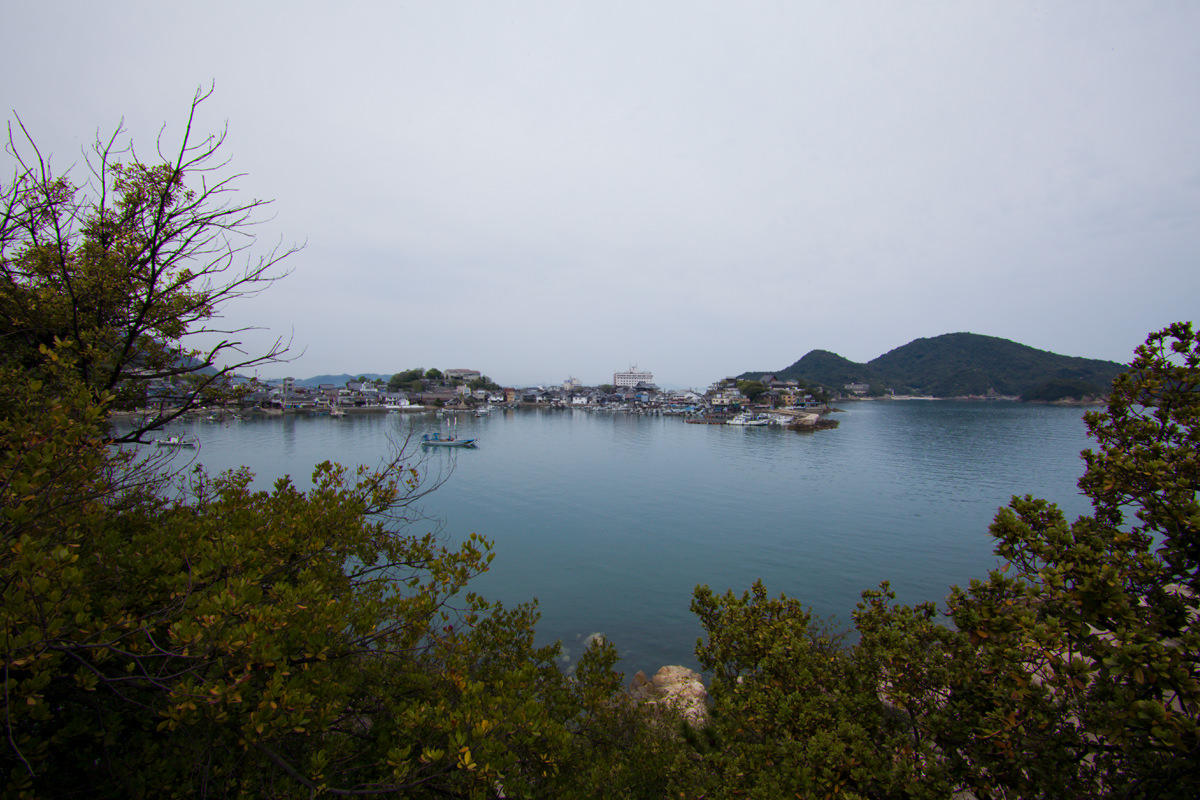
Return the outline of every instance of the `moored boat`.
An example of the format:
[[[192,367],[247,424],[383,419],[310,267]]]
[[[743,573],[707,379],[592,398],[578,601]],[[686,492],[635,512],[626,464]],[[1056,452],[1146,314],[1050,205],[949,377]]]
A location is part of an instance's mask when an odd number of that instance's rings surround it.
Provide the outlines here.
[[[194,439],[190,439],[180,435],[172,435],[154,441],[156,445],[162,447],[173,447],[194,448],[198,446]]]
[[[432,447],[475,447],[478,440],[474,438],[464,439],[457,439],[452,436],[445,439],[441,438],[437,432],[432,435],[428,434],[422,435],[421,446]]]
[[[759,416],[753,415],[747,412],[743,412],[727,420],[725,424],[741,426],[764,426],[769,424],[768,420]]]

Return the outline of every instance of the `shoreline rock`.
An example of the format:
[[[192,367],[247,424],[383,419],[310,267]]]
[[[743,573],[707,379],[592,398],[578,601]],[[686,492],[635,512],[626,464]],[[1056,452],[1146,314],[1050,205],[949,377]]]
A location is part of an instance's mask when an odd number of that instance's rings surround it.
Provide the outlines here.
[[[708,695],[700,674],[693,670],[679,665],[668,665],[659,669],[651,679],[639,670],[633,677],[629,690],[630,696],[635,700],[650,706],[660,706],[674,710],[693,727],[702,726],[708,722]]]

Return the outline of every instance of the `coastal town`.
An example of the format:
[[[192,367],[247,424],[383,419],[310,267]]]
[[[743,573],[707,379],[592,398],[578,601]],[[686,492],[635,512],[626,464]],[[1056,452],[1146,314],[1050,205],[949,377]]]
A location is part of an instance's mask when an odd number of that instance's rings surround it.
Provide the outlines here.
[[[663,390],[655,384],[653,372],[632,367],[614,372],[612,383],[586,387],[572,376],[552,386],[504,387],[474,369],[412,370],[388,378],[362,376],[341,383],[325,382],[312,384],[288,378],[266,381],[246,377],[234,381],[230,395],[219,407],[206,407],[203,414],[244,413],[271,415],[294,414],[342,416],[348,414],[437,412],[485,415],[496,409],[521,408],[570,409],[600,412],[678,416],[691,423],[760,426],[772,425],[804,429],[837,427],[827,415],[833,410],[828,403],[840,397],[818,387],[807,387],[795,380],[781,380],[767,373],[754,380],[723,378],[704,390]],[[177,401],[178,388],[166,381],[149,384],[144,401],[145,408],[165,408]],[[862,391],[859,386],[846,386],[847,397]]]

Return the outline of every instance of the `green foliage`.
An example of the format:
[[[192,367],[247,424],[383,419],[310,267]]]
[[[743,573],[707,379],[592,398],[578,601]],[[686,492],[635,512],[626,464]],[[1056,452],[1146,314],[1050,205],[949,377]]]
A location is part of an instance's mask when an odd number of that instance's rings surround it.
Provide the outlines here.
[[[532,606],[508,610],[464,591],[492,558],[487,543],[473,535],[454,549],[439,544],[429,535],[403,535],[385,512],[417,489],[417,473],[399,468],[383,475],[320,464],[306,493],[283,478],[269,491],[253,491],[245,470],[212,478],[196,473],[186,502],[163,499],[154,483],[139,487],[109,482],[114,457],[102,443],[99,415],[56,413],[63,401],[46,399],[47,414],[28,420],[6,440],[2,626],[7,718],[15,734],[0,759],[10,787],[56,796],[90,784],[94,796],[196,796],[208,791],[269,796],[304,794],[316,789],[470,795],[487,792],[498,780],[522,797],[555,777],[571,746],[583,692],[608,691],[617,678],[598,666],[587,683],[570,681],[555,667],[556,647],[534,648]],[[22,400],[43,390],[34,380],[24,382]],[[39,466],[50,462],[70,466],[54,474]]]
[[[940,772],[926,769],[933,750],[931,742],[915,741],[899,715],[879,699],[879,671],[870,648],[846,649],[795,600],[784,596],[771,599],[760,581],[747,594],[716,596],[706,587],[697,587],[692,604],[708,638],[696,647],[702,666],[712,673],[712,717],[701,773],[707,796],[772,798],[844,795],[848,797],[945,796],[947,784]]]
[[[1014,787],[1040,765],[1046,773],[1045,749],[1064,755],[1053,777],[1064,791],[1129,796],[1196,795],[1200,781],[1200,630],[1195,630],[1200,564],[1200,455],[1200,344],[1190,324],[1178,323],[1152,335],[1137,350],[1129,370],[1116,380],[1105,411],[1088,413],[1087,425],[1099,448],[1083,452],[1087,468],[1079,486],[1093,500],[1094,514],[1068,524],[1056,507],[1039,500],[1021,498],[999,514],[991,530],[1010,568],[949,598],[955,624],[979,638],[979,650],[996,658],[1005,656],[1036,680],[1035,704],[1007,704],[1012,721],[995,741],[1042,739],[1040,751],[1023,752],[1013,744]]]
[[[755,380],[743,380],[737,382],[737,388],[751,403],[756,402],[759,397],[767,391],[766,387],[762,382]]]
[[[431,368],[424,374],[424,378],[428,380],[442,380],[444,377],[443,373],[439,370],[435,368]]]
[[[697,590],[693,604],[709,638],[697,651],[714,676],[714,728],[721,744],[704,757],[715,778],[713,796],[944,796],[966,790],[978,797],[1195,797],[1200,791],[1200,552],[1200,341],[1189,324],[1179,323],[1151,335],[1114,386],[1106,410],[1086,415],[1098,448],[1083,453],[1087,468],[1079,486],[1093,500],[1094,512],[1071,523],[1047,500],[1015,496],[990,527],[1004,567],[949,594],[946,612],[954,627],[941,623],[935,605],[897,606],[888,587],[865,593],[854,616],[859,642],[848,650],[832,653],[810,631],[808,613],[786,597],[771,601],[759,584],[750,596],[714,598],[705,586]]]
[[[795,379],[830,387],[840,388],[848,383],[869,382],[874,376],[870,369],[864,365],[853,362],[835,353],[824,350],[813,350],[784,370],[774,373],[779,380]],[[764,373],[758,372],[742,377],[756,377]]]
[[[469,383],[469,387],[472,391],[481,390],[485,390],[493,392],[498,391],[502,388],[488,377],[485,375],[473,380]]]
[[[898,388],[903,387],[938,396],[982,395],[990,389],[1001,395],[1021,395],[1051,380],[1078,380],[1094,387],[1093,393],[1102,395],[1123,367],[1114,362],[1063,356],[1000,338],[967,333],[954,333],[926,339],[918,339],[868,362],[883,382]]]
[[[242,356],[238,333],[212,321],[227,302],[259,292],[277,278],[277,265],[293,251],[281,248],[255,256],[252,228],[264,202],[233,199],[235,176],[221,177],[223,134],[197,140],[191,131],[194,117],[207,95],[199,92],[191,104],[186,131],[178,148],[159,163],[143,163],[117,144],[119,133],[96,142],[85,162],[92,175],[83,183],[57,174],[30,138],[10,139],[8,150],[17,162],[14,178],[0,193],[5,212],[0,224],[0,337],[12,362],[34,369],[41,360],[40,348],[70,348],[79,381],[98,399],[104,394],[116,408],[129,408],[146,402],[146,387],[153,381],[169,382],[182,401],[177,408],[148,410],[145,422],[121,438],[138,442],[150,430],[227,390],[226,378],[235,372],[277,360],[286,348],[279,340],[261,356]]]
[[[1094,384],[1087,381],[1076,379],[1053,379],[1039,385],[1023,393],[1022,398],[1027,401],[1051,402],[1063,400],[1086,400],[1103,396],[1104,392]]]
[[[379,472],[318,464],[305,491],[283,477],[268,490],[255,489],[249,472],[173,474],[168,451],[141,452],[119,443],[108,415],[125,387],[111,378],[150,362],[216,311],[204,283],[187,286],[198,251],[155,273],[155,256],[137,268],[82,233],[63,258],[42,247],[31,206],[4,219],[3,281],[0,290],[6,348],[0,351],[0,662],[6,735],[0,749],[0,776],[7,796],[192,797],[212,795],[258,797],[375,794],[411,797],[596,796],[581,778],[623,787],[660,787],[676,773],[659,767],[683,751],[656,742],[636,711],[613,696],[620,682],[611,645],[595,644],[570,677],[557,668],[558,646],[534,646],[535,606],[504,607],[469,592],[469,584],[492,560],[489,542],[473,534],[453,546],[410,528],[403,511],[424,489],[402,454]],[[119,236],[96,208],[97,228],[122,240],[118,255],[144,248],[144,215],[171,220],[180,203],[195,202],[176,166],[119,165],[104,150],[103,169],[119,176],[117,195],[104,197],[141,220]],[[120,355],[130,330],[121,294],[146,276],[143,267],[169,283],[166,295],[143,296],[139,306],[160,316],[134,336],[137,358]],[[20,173],[9,198],[55,200]],[[62,327],[86,302],[104,310],[76,332]],[[113,295],[70,300],[71,285]],[[76,188],[54,183],[62,196],[77,198]],[[642,757],[624,760],[625,747],[638,747]]]
[[[419,382],[420,378],[424,375],[424,369],[418,367],[393,374],[387,384],[388,391],[395,392],[406,388],[410,388],[412,383]]]

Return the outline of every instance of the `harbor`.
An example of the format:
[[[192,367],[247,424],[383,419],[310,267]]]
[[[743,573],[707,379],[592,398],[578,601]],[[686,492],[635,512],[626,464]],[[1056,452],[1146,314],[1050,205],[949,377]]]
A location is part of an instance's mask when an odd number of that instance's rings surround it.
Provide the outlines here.
[[[693,425],[672,414],[571,409],[544,404],[497,408],[490,414],[350,412],[342,419],[298,413],[271,416],[252,414],[220,424],[202,415],[174,424],[172,432],[200,441],[202,448],[170,449],[181,462],[193,460],[213,473],[246,465],[255,475],[254,489],[268,489],[284,474],[304,491],[315,464],[330,460],[352,467],[386,464],[404,444],[426,487],[438,487],[405,512],[410,533],[438,532],[450,544],[475,531],[493,541],[497,557],[473,587],[483,595],[513,604],[539,598],[539,640],[562,640],[573,660],[590,634],[601,632],[618,646],[627,675],[669,664],[697,665],[692,651],[698,634],[687,600],[696,582],[740,591],[761,576],[772,591],[799,597],[821,618],[834,615],[846,622],[861,592],[888,578],[908,602],[940,599],[950,583],[981,575],[995,562],[986,528],[1014,492],[1077,501],[1078,452],[1087,445],[1080,410],[1023,403],[848,403],[838,431],[804,436],[778,426]],[[421,447],[421,436],[444,430],[453,418],[459,439],[476,439],[475,448]],[[1081,499],[1067,514],[1087,510]]]
[[[499,387],[472,370],[452,370],[412,382],[403,390],[379,380],[350,380],[341,385],[324,382],[310,387],[291,378],[265,383],[252,379],[240,382],[234,399],[222,405],[189,409],[181,416],[213,422],[239,421],[250,416],[326,416],[334,418],[376,414],[434,414],[439,417],[488,416],[493,410],[534,409],[610,414],[674,417],[697,424],[787,428],[804,432],[838,427],[828,392],[801,386],[797,381],[777,381],[770,376],[751,382],[730,378],[719,380],[706,389],[663,390],[654,384],[651,372],[634,369],[614,374],[614,383],[588,387],[571,378],[554,386]],[[126,414],[148,418],[171,414],[172,386],[150,386],[149,394],[154,404]]]

